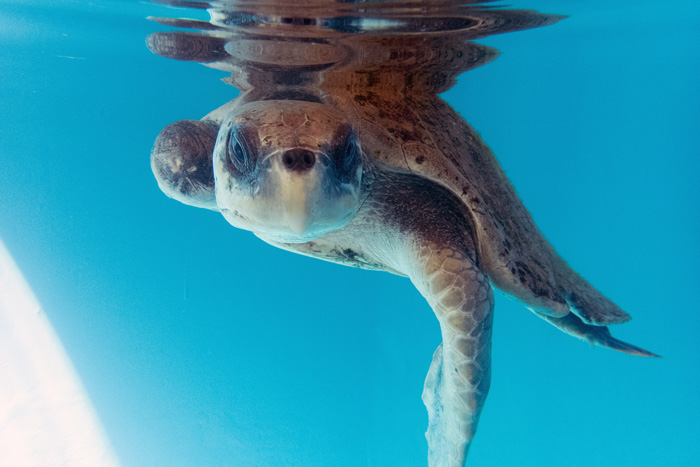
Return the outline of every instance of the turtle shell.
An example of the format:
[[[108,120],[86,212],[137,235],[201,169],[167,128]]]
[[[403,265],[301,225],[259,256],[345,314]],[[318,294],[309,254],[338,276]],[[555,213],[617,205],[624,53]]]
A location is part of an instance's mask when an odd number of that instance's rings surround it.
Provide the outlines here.
[[[475,131],[445,102],[433,93],[397,93],[394,86],[389,93],[380,86],[355,89],[341,97],[338,92],[334,93],[336,105],[351,118],[358,131],[364,152],[378,164],[394,169],[413,172],[441,184],[461,199],[471,215],[475,226],[480,264],[496,287],[522,301],[539,314],[562,317],[572,311],[587,323],[602,325],[627,321],[629,316],[582,278],[563,261],[538,229],[493,154]]]

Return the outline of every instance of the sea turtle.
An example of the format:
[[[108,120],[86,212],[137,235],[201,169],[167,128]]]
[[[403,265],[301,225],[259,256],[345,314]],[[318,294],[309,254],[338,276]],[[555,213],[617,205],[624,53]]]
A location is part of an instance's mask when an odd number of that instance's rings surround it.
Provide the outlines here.
[[[357,70],[327,74],[322,81],[310,70],[306,80],[277,69],[272,79],[262,71],[232,78],[244,94],[199,120],[183,120],[170,125],[159,134],[151,154],[152,169],[163,192],[184,203],[221,212],[231,225],[250,231],[269,244],[290,251],[354,267],[386,271],[408,277],[430,305],[439,321],[443,341],[434,354],[422,395],[429,412],[429,464],[434,467],[463,466],[489,386],[493,300],[492,285],[518,299],[540,317],[565,332],[598,345],[645,357],[654,354],[613,338],[606,325],[625,322],[629,316],[577,274],[559,256],[540,233],[497,162],[475,131],[436,93],[450,86],[453,79],[435,79],[436,69],[422,74],[391,73],[390,54],[378,54],[387,57],[381,73],[364,75]],[[279,62],[285,53],[314,60],[348,61],[331,50],[317,54],[296,52],[284,44],[273,54]],[[488,57],[487,49],[461,40],[455,41],[475,56]],[[226,51],[233,56],[246,46],[244,39],[226,42]],[[276,47],[266,39],[265,47],[248,47],[248,54]],[[392,56],[408,60],[407,38],[401,41],[404,52]],[[469,54],[435,54],[435,57],[462,57]],[[160,51],[172,46],[172,36],[161,46]],[[299,41],[297,47],[311,47],[309,41]],[[362,61],[371,55],[365,47]],[[155,38],[148,46],[158,48]]]

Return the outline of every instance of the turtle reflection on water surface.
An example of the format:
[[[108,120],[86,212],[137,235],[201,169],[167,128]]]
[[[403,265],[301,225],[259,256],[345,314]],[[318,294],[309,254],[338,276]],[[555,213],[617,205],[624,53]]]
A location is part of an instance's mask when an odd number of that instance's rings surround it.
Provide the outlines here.
[[[561,18],[527,11],[455,7],[451,14],[429,15],[425,7],[415,15],[367,10],[354,16],[333,16],[333,12],[310,10],[306,18],[269,3],[255,13],[210,8],[211,22],[157,18],[170,25],[204,30],[200,33],[178,31],[152,34],[147,41],[151,51],[167,57],[200,62],[232,73],[228,82],[241,90],[240,96],[199,120],[183,120],[170,125],[159,134],[151,154],[153,171],[163,192],[184,203],[218,211],[234,226],[251,231],[267,243],[294,252],[355,267],[386,271],[408,277],[429,303],[439,321],[443,342],[434,353],[422,395],[429,414],[429,464],[434,467],[463,466],[489,386],[493,298],[491,284],[523,302],[535,314],[567,333],[596,344],[635,355],[654,356],[649,352],[613,338],[606,325],[625,322],[630,317],[569,267],[542,236],[489,149],[470,126],[437,95],[452,86],[458,74],[495,58],[495,50],[469,41],[490,34],[550,24]]]

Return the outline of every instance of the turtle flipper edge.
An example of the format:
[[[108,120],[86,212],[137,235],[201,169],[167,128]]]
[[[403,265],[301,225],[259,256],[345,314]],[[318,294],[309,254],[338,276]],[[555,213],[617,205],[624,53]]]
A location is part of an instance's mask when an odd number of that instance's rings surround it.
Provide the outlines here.
[[[628,354],[646,357],[660,357],[660,356],[641,348],[615,338],[611,334],[607,326],[603,326],[587,324],[580,318],[574,314],[570,313],[563,317],[555,317],[543,314],[535,311],[537,315],[562,331],[577,338],[585,340],[594,345],[599,345]]]
[[[613,302],[602,294],[589,283],[565,264],[558,269],[566,274],[565,277],[560,277],[558,281],[567,290],[564,294],[565,299],[573,313],[579,317],[586,323],[596,325],[603,325],[623,323],[628,321],[632,318]]]
[[[537,297],[529,294],[535,289],[508,290],[507,292],[521,301],[537,315],[567,334],[587,341],[593,345],[598,345],[629,354],[647,357],[660,357],[655,354],[612,337],[607,325],[628,322],[631,317],[574,271],[561,258],[557,256],[552,259],[550,290],[554,292],[548,295]],[[562,308],[561,298],[566,303]],[[568,313],[561,312],[568,308]]]

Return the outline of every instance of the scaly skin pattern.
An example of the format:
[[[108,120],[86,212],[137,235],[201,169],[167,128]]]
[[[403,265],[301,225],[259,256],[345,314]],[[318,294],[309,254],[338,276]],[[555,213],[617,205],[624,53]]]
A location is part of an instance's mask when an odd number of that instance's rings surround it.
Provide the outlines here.
[[[429,448],[429,467],[460,467],[464,465],[470,444],[476,430],[481,410],[489,388],[490,370],[492,315],[494,302],[491,288],[486,277],[462,252],[426,241],[418,250],[418,258],[424,266],[411,275],[413,282],[429,303],[439,321],[443,342],[435,352],[425,383],[423,397],[429,416],[429,426],[426,434]]]

